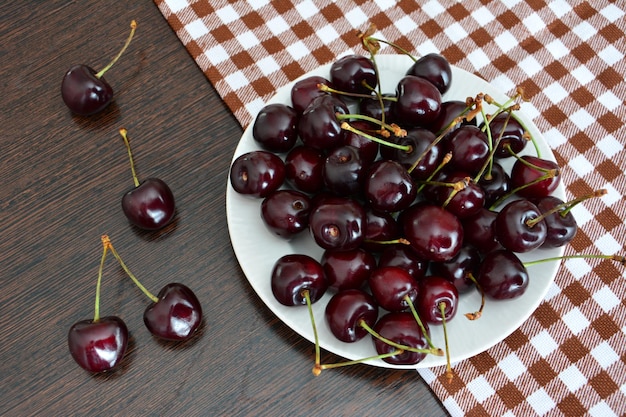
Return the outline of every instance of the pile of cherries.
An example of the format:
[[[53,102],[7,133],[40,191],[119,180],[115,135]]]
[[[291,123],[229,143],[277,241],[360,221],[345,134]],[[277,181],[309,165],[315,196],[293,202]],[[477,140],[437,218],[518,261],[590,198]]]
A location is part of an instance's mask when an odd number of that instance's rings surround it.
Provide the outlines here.
[[[93,319],[82,320],[72,325],[68,333],[68,345],[70,353],[79,366],[88,371],[96,373],[112,370],[120,364],[126,352],[129,334],[125,322],[118,316],[100,316],[100,292],[104,263],[107,253],[111,252],[132,280],[152,302],[145,310],[143,315],[144,323],[151,334],[161,339],[172,341],[184,341],[193,337],[202,322],[202,309],[195,293],[182,283],[170,283],[164,286],[156,296],[149,292],[130,271],[114,248],[108,236],[102,236],[103,252],[96,287],[95,311]],[[129,156],[134,186],[123,195],[121,201],[122,211],[130,223],[137,228],[147,231],[161,230],[170,224],[175,217],[176,207],[173,193],[167,184],[159,178],[149,178],[140,182],[135,172],[134,163],[126,129],[122,128],[118,131],[123,139]],[[61,93],[63,101],[74,114],[81,116],[90,116],[103,111],[113,100],[113,90],[103,77],[104,73],[109,70],[127,48],[134,35],[137,25],[133,19],[129,37],[117,56],[103,69],[98,72],[83,64],[72,66],[65,75],[61,84]]]
[[[307,232],[324,251],[320,260],[305,254],[287,254],[276,261],[268,281],[278,302],[285,305],[312,305],[328,291],[333,293],[325,308],[326,323],[337,340],[352,343],[370,334],[380,359],[398,365],[416,364],[428,354],[443,354],[431,343],[429,325],[444,325],[456,316],[460,294],[479,290],[482,296],[480,309],[465,316],[474,320],[482,314],[485,297],[500,300],[520,297],[529,285],[529,273],[517,254],[567,245],[578,230],[570,209],[585,199],[604,194],[603,190],[566,203],[553,195],[561,180],[559,167],[554,161],[537,156],[519,155],[534,140],[516,114],[524,94],[520,88],[506,104],[480,93],[463,101],[442,99],[452,83],[452,71],[445,57],[435,53],[418,58],[398,82],[395,92],[381,91],[376,61],[377,40],[370,37],[362,39],[371,56],[354,54],[342,57],[330,65],[329,77],[312,76],[296,81],[291,90],[291,105],[276,103],[264,106],[253,123],[252,135],[259,148],[236,157],[230,168],[230,183],[237,193],[261,200],[260,212],[263,223],[278,238],[290,239]],[[318,342],[315,373],[335,365],[320,365]],[[505,170],[502,162],[509,157],[513,162],[511,170]],[[488,115],[485,104],[496,110]]]

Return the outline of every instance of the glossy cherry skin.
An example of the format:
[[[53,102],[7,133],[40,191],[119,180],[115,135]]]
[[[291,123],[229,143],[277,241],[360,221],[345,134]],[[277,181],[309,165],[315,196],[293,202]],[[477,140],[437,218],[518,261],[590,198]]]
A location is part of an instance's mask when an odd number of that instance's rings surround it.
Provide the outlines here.
[[[419,203],[405,210],[401,216],[404,235],[418,255],[425,260],[439,262],[448,260],[455,256],[461,248],[463,240],[464,231],[458,218],[446,210],[438,206],[423,203]]]
[[[399,228],[396,219],[392,213],[373,210],[369,206],[366,210],[365,231],[365,238],[361,246],[365,249],[371,252],[379,252],[390,246],[387,242],[399,238]]]
[[[301,114],[315,98],[324,95],[330,94],[319,89],[318,85],[323,84],[332,87],[332,86],[329,80],[320,76],[311,76],[297,81],[293,86],[291,92],[291,96],[292,106],[297,113]]]
[[[495,231],[495,220],[498,213],[485,208],[483,208],[475,214],[462,220],[464,232],[464,244],[468,244],[478,248],[480,252],[484,254],[497,249],[502,249],[502,246],[497,239]]]
[[[175,341],[181,341],[190,339],[199,327],[202,320],[202,308],[200,303],[193,291],[186,286],[180,283],[170,283],[163,287],[157,295],[158,301],[148,306],[144,312],[144,323],[151,334],[161,339]]]
[[[442,103],[440,112],[436,120],[428,127],[433,133],[438,134],[449,128],[449,132],[462,125],[476,125],[476,118],[469,121],[464,119],[459,123],[453,126],[449,126],[456,118],[463,115],[468,105],[464,101],[456,100],[442,101]]]
[[[430,53],[419,58],[409,69],[406,74],[420,77],[425,79],[432,83],[439,91],[442,95],[448,91],[451,85],[452,79],[452,74],[451,67],[446,58],[439,54],[435,53]]]
[[[371,166],[364,180],[364,194],[369,204],[373,209],[386,212],[397,212],[405,209],[413,203],[417,194],[417,188],[411,176],[406,169],[400,163],[389,160],[379,160]]]
[[[322,173],[325,185],[330,192],[340,196],[357,196],[361,194],[362,188],[362,180],[366,173],[366,168],[363,163],[357,149],[351,146],[340,146],[328,151],[328,155],[325,160]]]
[[[67,107],[74,113],[84,116],[92,115],[101,111],[109,105],[113,98],[113,89],[103,77],[97,78],[95,70],[88,66],[82,64],[71,67],[65,75],[62,81],[61,88],[61,92],[62,98]]]
[[[528,221],[536,219],[542,215],[536,205],[528,200],[523,199],[513,201],[507,204],[497,215],[494,224],[496,236],[503,247],[517,253],[522,253],[530,251],[540,247],[544,242],[547,236],[547,226],[543,219],[531,226],[528,225]]]
[[[546,239],[540,248],[551,248],[564,246],[570,242],[576,234],[578,229],[577,223],[574,217],[570,211],[565,212],[561,210],[546,215],[544,218],[547,228],[547,234]],[[562,199],[552,196],[548,196],[535,201],[535,203],[540,212],[544,214],[552,210],[563,203]]]
[[[230,171],[230,182],[234,190],[239,193],[245,195],[255,198],[264,198],[282,186],[285,179],[285,165],[281,158],[269,151],[258,150],[245,153],[236,158],[232,165]]]
[[[174,218],[175,212],[175,200],[172,192],[165,182],[157,178],[149,178],[141,182],[139,186],[132,189],[123,195],[121,204],[123,212],[132,224],[144,230],[157,230],[162,228],[168,224]]]
[[[475,247],[468,245],[464,245],[456,256],[448,261],[430,264],[431,272],[435,275],[440,276],[448,280],[454,284],[460,294],[465,293],[475,288],[475,285],[469,277],[471,274],[476,280],[481,261],[480,251]]]
[[[445,316],[446,323],[454,317],[458,309],[458,300],[459,296],[458,291],[455,285],[445,278],[433,275],[430,275],[423,278],[419,283],[419,290],[416,303],[420,317],[427,322],[433,324],[442,324]],[[443,316],[440,307],[441,302],[444,304]]]
[[[433,84],[422,78],[410,75],[406,75],[398,82],[396,90],[397,101],[391,107],[395,120],[403,126],[423,127],[427,127],[435,121],[439,114],[441,106],[441,94]]]
[[[68,345],[70,353],[79,366],[90,372],[97,373],[111,370],[118,366],[122,360],[126,351],[128,342],[128,330],[126,325],[122,319],[116,316],[101,317],[98,321],[88,320],[83,320],[76,323],[70,328],[68,335]]]
[[[490,207],[497,201],[511,190],[510,176],[499,163],[493,162],[491,169],[488,173],[486,173],[479,179],[478,183],[483,190],[485,195],[485,207]]]
[[[325,293],[328,287],[323,268],[319,262],[310,256],[302,254],[291,254],[283,256],[276,261],[271,272],[271,286],[272,292],[278,302],[286,306],[307,305],[304,291],[308,290],[311,303],[313,303],[320,299]]]
[[[419,160],[417,164],[410,173],[411,177],[418,180],[425,180],[432,174],[439,165],[442,159],[443,155],[442,149],[439,143],[433,144],[437,137],[430,131],[423,128],[415,128],[407,130],[406,136],[401,138],[395,138],[394,143],[404,146],[410,147],[408,151],[382,146],[381,151],[382,158],[390,159],[398,162],[409,169]]]
[[[481,265],[477,279],[485,294],[492,298],[501,300],[515,298],[521,296],[525,291],[529,282],[529,275],[521,260],[512,252],[504,249],[491,252],[485,256]]]
[[[351,250],[359,247],[363,241],[365,236],[364,230],[365,224],[365,210],[357,201],[346,198],[336,197],[327,197],[313,208],[309,217],[309,229],[312,236],[317,244],[324,249]]]
[[[560,183],[561,178],[559,166],[553,161],[548,160],[529,155],[525,155],[521,157],[526,163],[516,160],[511,170],[510,178],[512,188],[515,189],[521,188],[515,192],[522,197],[531,198],[541,198],[552,194],[556,189]],[[540,170],[528,165],[531,164],[545,170],[555,170],[556,175],[550,178],[539,179],[546,175],[546,172]],[[524,185],[532,184],[528,186]]]
[[[370,94],[377,86],[377,80],[376,71],[373,62],[368,58],[364,56],[351,54],[340,58],[331,64],[330,73],[330,78],[331,82],[335,88],[343,92],[362,94]]]
[[[279,103],[275,103],[264,106],[258,114],[253,124],[252,133],[253,138],[263,149],[278,153],[289,151],[296,143],[298,131],[297,132],[298,114],[292,107]]]
[[[261,218],[268,229],[275,235],[288,240],[298,235],[303,231],[308,229],[308,217],[311,205],[309,197],[303,193],[298,191],[285,189],[276,191],[264,199],[261,205]]]
[[[325,308],[325,319],[332,334],[339,340],[343,342],[350,343],[358,341],[368,334],[361,324],[363,322],[370,327],[373,327],[378,317],[378,307],[374,299],[370,294],[358,289],[348,289],[338,292],[332,296]]]
[[[348,289],[359,289],[366,283],[371,273],[376,267],[376,259],[371,253],[361,248],[343,251],[329,250],[325,251],[321,258],[320,262],[324,269],[326,279],[330,288],[340,291]]]
[[[468,172],[473,175],[477,174],[485,164],[490,156],[490,152],[487,135],[478,128],[471,125],[464,125],[451,132],[446,139],[446,151],[452,153],[452,158],[449,164],[456,169]]]
[[[387,267],[398,267],[403,269],[409,273],[414,279],[418,281],[425,276],[429,266],[429,262],[419,257],[411,247],[403,244],[395,244],[393,245],[389,245],[381,252],[378,263],[378,268]]]
[[[429,349],[428,342],[421,329],[411,312],[390,312],[381,317],[374,327],[374,331],[385,338],[399,344],[419,349]],[[412,365],[421,362],[425,357],[427,353],[404,351],[403,353],[382,359],[384,361],[391,364],[400,365]],[[373,343],[378,354],[385,354],[393,352],[398,349],[373,337]],[[427,331],[429,329],[425,326]]]
[[[379,306],[389,311],[403,311],[410,308],[409,303],[405,297],[409,298],[414,305],[418,294],[418,283],[409,272],[402,268],[393,266],[387,267],[380,267],[372,271],[368,280],[370,289]]]
[[[357,149],[362,162],[364,166],[369,166],[376,160],[379,150],[379,145],[377,142],[351,131],[345,131],[344,136],[343,145],[351,146]],[[356,130],[364,132],[368,134],[373,134],[373,125],[365,121],[356,120],[349,123]]]
[[[344,140],[343,136],[345,132],[341,127],[341,123],[337,118],[336,113],[348,113],[348,109],[342,101],[330,95],[323,95],[314,99],[301,115],[298,124],[298,133],[303,144],[319,150],[328,150],[340,145]]]
[[[452,195],[453,191],[452,187],[442,186],[438,186],[435,195],[435,200],[440,206],[446,204],[445,208],[460,219],[471,216],[483,208],[485,199],[485,194],[482,188],[471,179],[468,173],[461,171],[450,172],[445,174],[442,180],[447,183],[453,184],[459,182],[465,182],[465,187]]]
[[[512,156],[511,151],[517,155],[524,149],[529,141],[525,136],[525,130],[518,120],[513,117],[507,112],[497,114],[490,122],[489,126],[493,140],[497,145],[494,157],[499,158],[507,158]]]
[[[316,193],[324,187],[323,169],[325,158],[323,152],[306,146],[295,146],[287,155],[285,159],[285,177],[288,182],[300,191],[311,194]]]

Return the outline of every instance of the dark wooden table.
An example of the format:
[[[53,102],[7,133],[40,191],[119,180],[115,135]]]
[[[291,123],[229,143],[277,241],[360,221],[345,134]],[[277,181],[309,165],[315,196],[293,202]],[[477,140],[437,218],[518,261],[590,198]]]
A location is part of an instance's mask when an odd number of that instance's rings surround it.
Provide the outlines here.
[[[312,374],[313,346],[279,321],[254,293],[240,269],[230,243],[225,212],[225,191],[229,164],[242,130],[151,1],[96,0],[88,2],[52,0],[7,2],[0,13],[1,54],[0,251],[0,416],[50,415],[144,415],[279,416],[445,415],[445,410],[416,372],[383,370],[364,365],[326,371],[316,378]],[[70,356],[66,343],[68,329],[77,320],[92,318],[97,273],[102,249],[100,236],[106,233],[130,268],[153,293],[170,281],[184,282],[195,291],[204,306],[204,325],[194,342],[181,345],[158,342],[145,329],[141,316],[149,300],[134,286],[111,256],[105,265],[100,312],[120,316],[126,321],[132,336],[123,366],[113,374],[92,376],[78,367]],[[117,129],[127,127],[140,177],[158,176],[170,185],[177,199],[177,221],[162,232],[147,233],[131,228],[120,210],[121,195],[133,186],[126,151]],[[115,102],[103,114],[87,118],[72,116],[60,98],[60,82],[67,68],[82,62],[100,70],[114,56],[126,38],[131,19],[139,23],[136,37],[125,55],[105,76],[116,92]],[[327,361],[340,360],[324,351]]]

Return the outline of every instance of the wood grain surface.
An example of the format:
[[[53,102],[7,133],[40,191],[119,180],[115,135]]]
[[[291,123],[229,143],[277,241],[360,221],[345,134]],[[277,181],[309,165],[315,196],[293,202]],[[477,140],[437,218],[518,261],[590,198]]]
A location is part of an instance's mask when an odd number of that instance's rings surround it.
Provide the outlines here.
[[[386,370],[363,365],[326,371],[317,377],[312,376],[313,345],[282,324],[256,296],[239,267],[231,247],[225,215],[225,189],[230,161],[242,130],[151,1],[94,0],[89,2],[52,0],[7,2],[0,13],[1,150],[0,179],[0,414],[4,416],[48,415],[53,416],[111,415],[270,416],[439,416],[447,413],[416,372]],[[106,261],[100,307],[102,315],[118,315],[125,320],[131,333],[130,347],[121,369],[108,375],[91,376],[74,364],[67,347],[67,331],[74,322],[93,317],[95,286],[102,248],[100,236],[106,232],[129,267],[150,291],[156,292],[168,282],[181,281],[194,290],[204,306],[204,324],[197,338],[186,344],[161,343],[148,334],[141,317],[149,301],[133,284],[111,257]],[[177,199],[177,220],[161,232],[145,233],[130,226],[120,210],[121,195],[133,186],[126,151],[117,129],[127,127],[139,178],[158,177],[169,183]],[[87,118],[73,116],[60,100],[60,82],[67,68],[81,62],[100,70],[116,54],[126,38],[131,19],[138,21],[137,34],[123,58],[104,76],[115,90],[115,102],[104,113]],[[326,361],[340,360],[324,351]]]

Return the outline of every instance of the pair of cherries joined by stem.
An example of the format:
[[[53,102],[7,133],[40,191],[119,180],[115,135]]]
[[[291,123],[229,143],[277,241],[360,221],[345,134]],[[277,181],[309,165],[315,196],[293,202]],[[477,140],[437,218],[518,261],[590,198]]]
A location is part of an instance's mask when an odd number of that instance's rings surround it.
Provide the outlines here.
[[[103,251],[97,279],[94,315],[93,319],[82,320],[72,325],[68,333],[68,346],[71,355],[80,367],[92,373],[98,373],[112,370],[119,366],[126,352],[129,338],[129,331],[124,321],[119,316],[100,316],[100,290],[106,254],[110,251],[130,278],[137,286],[152,302],[146,308],[143,315],[144,324],[152,335],[163,340],[174,341],[185,341],[191,339],[196,333],[202,321],[202,310],[199,300],[191,289],[180,283],[170,283],[164,286],[156,296],[146,289],[129,269],[113,246],[108,236],[102,235]]]

